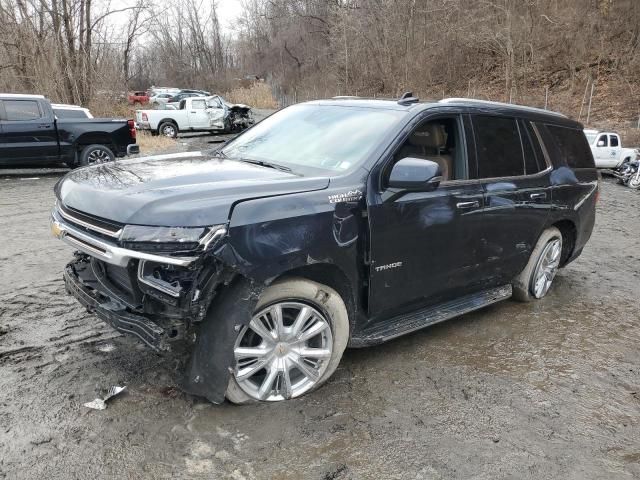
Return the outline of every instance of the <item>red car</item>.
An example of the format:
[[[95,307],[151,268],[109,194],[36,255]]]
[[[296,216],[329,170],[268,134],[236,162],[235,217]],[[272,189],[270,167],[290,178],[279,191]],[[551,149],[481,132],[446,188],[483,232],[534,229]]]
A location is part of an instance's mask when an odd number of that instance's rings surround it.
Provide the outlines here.
[[[129,92],[127,99],[130,105],[141,105],[149,103],[149,97],[146,91],[136,91],[134,92]]]

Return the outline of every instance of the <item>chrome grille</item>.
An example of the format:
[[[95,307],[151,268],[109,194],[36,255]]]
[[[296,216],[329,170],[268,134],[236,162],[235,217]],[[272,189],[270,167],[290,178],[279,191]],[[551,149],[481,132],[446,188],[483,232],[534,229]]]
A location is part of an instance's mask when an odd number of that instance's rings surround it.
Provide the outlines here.
[[[58,204],[57,207],[57,211],[61,217],[76,226],[86,230],[87,231],[96,233],[102,236],[118,239],[122,231],[122,227],[116,224],[81,213]]]

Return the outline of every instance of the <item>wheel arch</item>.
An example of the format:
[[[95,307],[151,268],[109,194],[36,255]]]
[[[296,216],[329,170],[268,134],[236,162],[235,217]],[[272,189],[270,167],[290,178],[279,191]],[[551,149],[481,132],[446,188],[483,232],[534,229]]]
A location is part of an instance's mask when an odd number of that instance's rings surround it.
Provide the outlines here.
[[[577,237],[577,228],[575,223],[569,219],[564,219],[557,221],[549,226],[558,228],[558,229],[562,235],[562,256],[560,265],[564,266],[572,255],[575,248]]]
[[[328,286],[337,292],[345,303],[347,310],[351,333],[354,329],[356,314],[356,300],[354,294],[353,287],[347,276],[340,267],[332,263],[317,263],[298,267],[286,271],[273,278],[269,283],[288,278],[295,277],[304,278]]]
[[[112,134],[105,132],[89,132],[79,136],[75,142],[75,146],[77,151],[81,151],[84,147],[95,144],[104,145],[113,150],[113,143]]]

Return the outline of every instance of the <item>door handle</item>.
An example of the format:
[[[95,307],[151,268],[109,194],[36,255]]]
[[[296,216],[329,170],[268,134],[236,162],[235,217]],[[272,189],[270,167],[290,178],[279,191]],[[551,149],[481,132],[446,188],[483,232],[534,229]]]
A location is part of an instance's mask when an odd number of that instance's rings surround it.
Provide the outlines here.
[[[51,128],[51,124],[39,124],[38,127],[41,128]]]
[[[458,202],[456,205],[457,208],[460,209],[479,208],[480,204],[478,200],[474,200],[476,201]]]
[[[195,111],[190,111],[190,113],[194,114],[197,112]]]
[[[547,196],[546,193],[534,193],[530,194],[530,199],[534,200],[539,199],[546,199]]]

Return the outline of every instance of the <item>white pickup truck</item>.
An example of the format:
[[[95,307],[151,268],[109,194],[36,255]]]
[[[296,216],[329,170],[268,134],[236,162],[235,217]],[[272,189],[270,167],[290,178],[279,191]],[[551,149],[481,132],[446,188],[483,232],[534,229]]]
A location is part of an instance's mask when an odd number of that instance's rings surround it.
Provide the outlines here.
[[[156,110],[136,110],[136,120],[138,129],[149,130],[154,134],[164,135],[175,139],[179,132],[192,131],[214,131],[233,132],[242,130],[254,124],[250,107],[243,105],[235,105],[227,104],[222,97],[216,95],[207,97],[195,97],[182,99],[178,109]]]
[[[639,151],[631,148],[623,148],[621,143],[620,136],[616,133],[585,129],[584,132],[592,151],[595,162],[596,168],[603,168],[614,169],[620,166],[623,162],[635,160],[639,155]]]

